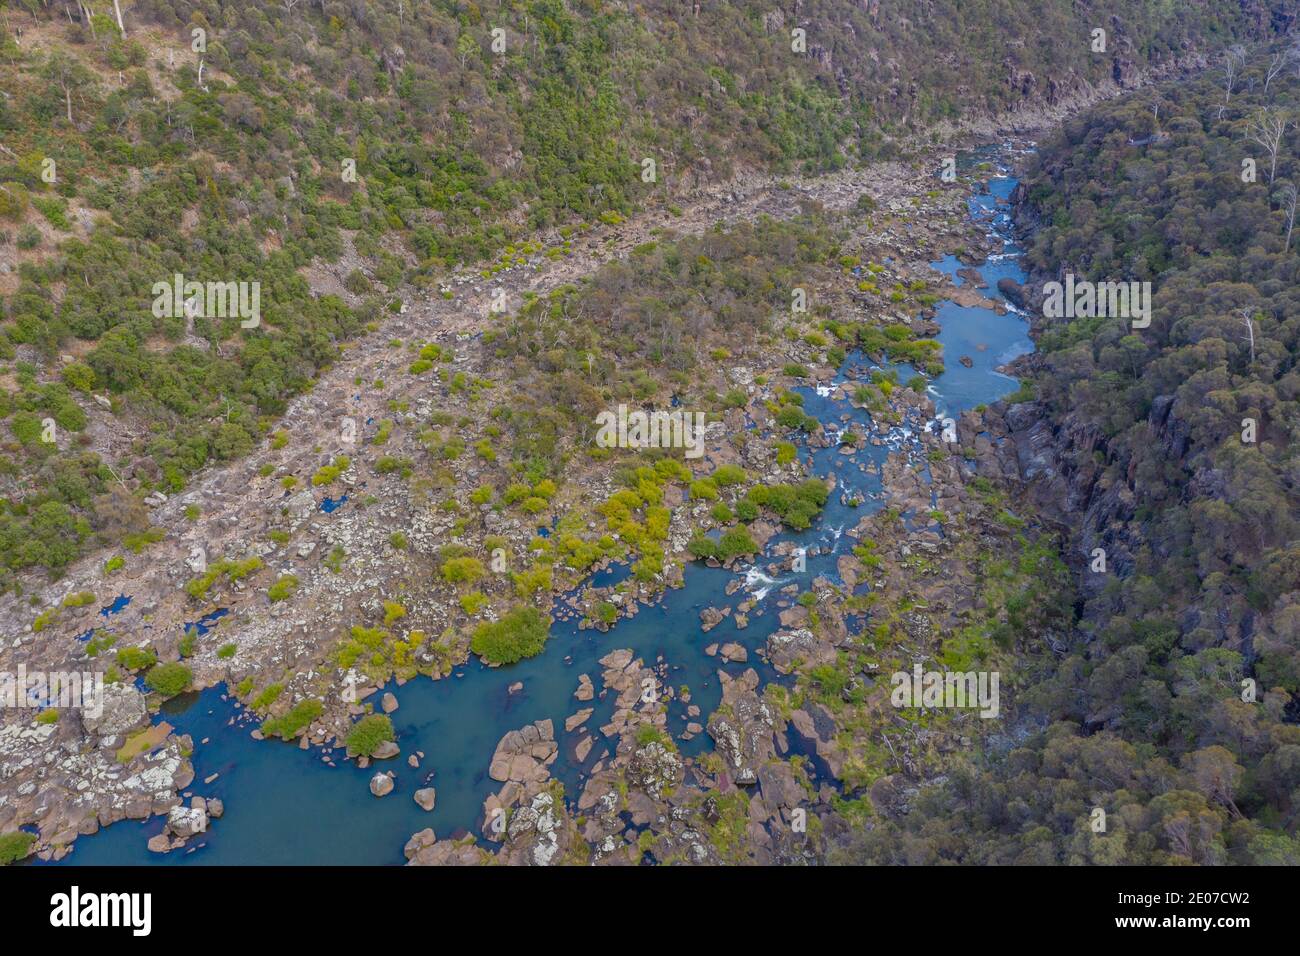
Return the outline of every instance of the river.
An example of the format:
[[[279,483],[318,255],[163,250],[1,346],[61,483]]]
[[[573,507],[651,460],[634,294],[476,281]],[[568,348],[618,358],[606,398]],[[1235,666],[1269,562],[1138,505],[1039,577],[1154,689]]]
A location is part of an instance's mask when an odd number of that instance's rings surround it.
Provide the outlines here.
[[[155,855],[145,842],[163,829],[164,817],[121,822],[79,839],[63,864],[113,865],[262,864],[400,864],[410,834],[431,826],[440,839],[478,830],[484,797],[501,787],[486,775],[496,744],[505,733],[540,719],[554,720],[561,751],[550,771],[565,784],[567,800],[576,801],[589,767],[614,747],[597,730],[612,714],[615,694],[592,702],[595,712],[587,724],[597,743],[581,764],[572,749],[578,736],[562,733],[564,719],[579,707],[572,694],[584,672],[601,688],[599,658],[618,648],[630,648],[648,664],[664,661],[672,687],[688,686],[705,719],[720,701],[719,668],[736,675],[753,666],[764,681],[784,680],[755,655],[776,628],[782,588],[794,583],[804,592],[819,574],[837,582],[836,558],[854,543],[844,535],[866,511],[881,507],[880,467],[888,453],[918,455],[910,437],[927,423],[912,420],[892,429],[881,446],[866,444],[851,456],[834,447],[799,450],[817,476],[836,475],[837,489],[807,532],[781,534],[768,543],[769,557],[739,572],[748,593],[762,597],[742,630],[728,617],[706,634],[700,630],[700,610],[737,603],[745,595],[724,591],[738,572],[690,563],[683,586],[606,633],[578,629],[576,618],[558,601],[551,636],[542,654],[509,667],[489,668],[472,658],[443,680],[422,678],[388,687],[401,703],[392,717],[403,756],[385,765],[398,775],[393,793],[378,800],[367,789],[374,769],[362,770],[336,752],[331,766],[318,748],[303,750],[295,743],[250,738],[257,721],[217,687],[169,701],[157,716],[195,740],[193,793],[224,801],[225,814],[183,850]],[[937,310],[947,371],[933,380],[930,391],[941,418],[997,399],[1018,387],[996,367],[1033,348],[1023,316],[943,302]],[[989,287],[984,294],[998,299],[997,279],[1025,280],[1005,203],[1017,183],[1009,171],[1010,147],[996,145],[959,155],[958,168],[987,175],[987,186],[969,196],[970,215],[1003,241],[1003,252],[977,267]],[[831,389],[804,388],[805,411],[839,430],[847,415],[871,433],[868,413],[831,397]],[[783,540],[809,549],[805,572],[765,575],[772,547]],[[704,652],[706,645],[738,641],[751,653],[749,664],[729,664]],[[877,368],[860,353],[849,354],[835,381],[850,384],[849,369]],[[436,808],[426,813],[412,801],[412,792],[425,785],[437,790]],[[688,719],[680,699],[670,704],[668,730],[680,734]],[[697,755],[712,745],[707,732],[678,745],[685,756]],[[955,278],[959,263],[948,257],[931,265]],[[614,584],[625,568],[596,574],[594,584]],[[422,750],[421,770],[409,768],[405,756]],[[898,366],[900,382],[908,382],[912,370]],[[971,368],[958,363],[958,356],[971,356]]]

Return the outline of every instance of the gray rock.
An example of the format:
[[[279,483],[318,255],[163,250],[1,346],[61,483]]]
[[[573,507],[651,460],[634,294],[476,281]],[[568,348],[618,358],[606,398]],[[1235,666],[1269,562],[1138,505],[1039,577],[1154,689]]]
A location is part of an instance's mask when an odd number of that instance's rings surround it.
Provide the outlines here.
[[[91,717],[83,711],[82,722],[87,732],[100,737],[112,737],[126,734],[143,724],[147,719],[145,698],[131,684],[105,684],[103,691],[103,706],[99,717]]]
[[[205,809],[198,807],[186,808],[182,806],[176,806],[169,811],[166,825],[169,832],[182,839],[186,839],[190,837],[206,831],[208,823],[208,815]]]

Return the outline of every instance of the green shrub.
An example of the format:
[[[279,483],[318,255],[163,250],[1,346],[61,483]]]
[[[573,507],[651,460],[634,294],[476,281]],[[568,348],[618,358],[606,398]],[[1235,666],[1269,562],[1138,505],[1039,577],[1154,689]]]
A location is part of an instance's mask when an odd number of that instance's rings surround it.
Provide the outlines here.
[[[710,478],[705,478],[691,482],[689,489],[692,498],[712,501],[718,499],[719,493],[716,483]]]
[[[312,477],[312,486],[327,486],[333,484],[338,478],[350,465],[350,458],[346,456],[337,456],[331,464],[322,466]]]
[[[396,621],[406,616],[406,610],[404,606],[396,602],[386,600],[383,601],[384,613],[383,623],[386,628]]]
[[[550,617],[532,606],[520,606],[511,610],[498,621],[480,624],[474,631],[470,648],[491,664],[508,664],[541,653],[549,634]]]
[[[690,539],[686,549],[697,559],[717,558],[719,554],[719,546],[716,541],[701,534],[697,534]]]
[[[395,732],[390,718],[386,715],[371,714],[363,717],[353,725],[346,738],[347,755],[352,756],[372,756],[382,743],[395,740]]]
[[[128,647],[119,649],[116,656],[117,662],[121,667],[131,671],[136,671],[151,667],[156,663],[156,654],[149,648]]]
[[[89,591],[70,594],[62,600],[62,606],[66,608],[78,608],[87,606],[96,600],[94,593]]]
[[[260,713],[268,709],[280,696],[283,692],[284,688],[282,684],[278,683],[273,683],[267,687],[254,698],[250,705],[253,710]]]
[[[145,685],[167,699],[183,692],[190,686],[193,675],[189,668],[177,661],[157,664],[149,670],[145,677]]]
[[[727,464],[718,467],[710,477],[718,487],[730,487],[744,482],[746,478],[745,470],[737,465]]]
[[[302,734],[312,722],[320,716],[323,711],[323,702],[313,699],[307,699],[300,702],[283,715],[263,721],[261,729],[265,736],[278,736],[286,740],[295,738]]]
[[[450,558],[444,562],[441,573],[444,580],[450,584],[473,584],[482,578],[486,572],[480,559],[470,556]]]
[[[285,600],[294,594],[298,588],[300,583],[298,578],[291,574],[286,574],[277,579],[268,590],[268,597],[273,602]]]
[[[758,545],[744,527],[739,525],[731,528],[722,534],[718,543],[718,555],[721,560],[726,560],[733,557],[758,553]]]
[[[35,835],[22,831],[15,831],[10,833],[0,834],[0,865],[8,865],[23,859],[28,856],[36,839]]]

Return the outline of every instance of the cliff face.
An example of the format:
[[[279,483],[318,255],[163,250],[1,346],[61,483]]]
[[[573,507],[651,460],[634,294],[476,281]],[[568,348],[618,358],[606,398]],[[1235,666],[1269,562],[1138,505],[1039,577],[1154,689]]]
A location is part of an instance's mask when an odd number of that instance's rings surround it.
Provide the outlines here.
[[[1033,338],[1056,344],[1014,362],[1015,372],[1038,385],[1039,400],[990,410],[988,415],[1014,446],[1018,472],[1040,514],[1066,531],[1068,557],[1083,595],[1081,630],[1091,635],[1157,616],[1170,623],[1177,649],[1189,654],[1214,647],[1239,653],[1248,676],[1260,661],[1259,636],[1276,655],[1296,646],[1294,573],[1273,567],[1292,567],[1294,546],[1279,525],[1288,523],[1295,490],[1284,478],[1264,482],[1264,471],[1282,465],[1289,433],[1280,407],[1292,399],[1284,372],[1295,362],[1286,333],[1279,328],[1275,369],[1249,368],[1230,314],[1220,319],[1205,313],[1228,308],[1161,299],[1162,282],[1185,298],[1213,284],[1170,270],[1150,276],[1164,308],[1148,331],[1097,326],[1080,331],[1081,320],[1043,318],[1043,285],[1070,272],[1081,278],[1104,278],[1086,258],[1045,265],[1043,249],[1058,248],[1064,233],[1035,201],[1034,182],[1026,181],[1012,197],[1015,220],[1027,246],[1038,245],[1039,262],[1023,287],[1008,283],[1001,291],[1029,314]],[[1060,171],[1072,161],[1058,142],[1037,175],[1056,190],[1084,192],[1080,172],[1064,187]],[[1242,518],[1275,490],[1278,523]],[[1114,355],[1126,346],[1142,357],[1134,376],[1116,374]],[[1253,321],[1262,355],[1270,318],[1286,312],[1280,304],[1276,313],[1265,305]],[[1265,670],[1265,681],[1292,674],[1292,666],[1275,660]],[[1262,437],[1250,443],[1236,434],[1245,420],[1257,423]],[[1277,394],[1257,394],[1270,370],[1278,377]],[[1119,153],[1115,130],[1106,127],[1106,148]],[[1098,150],[1096,139],[1074,143],[1075,149]],[[1135,148],[1115,161],[1141,160]],[[1093,221],[1109,212],[1087,205]],[[1275,594],[1261,598],[1263,576]],[[1112,103],[1100,110],[1121,113],[1124,107]],[[1107,122],[1084,115],[1081,125]],[[1100,245],[1098,231],[1088,241]]]
[[[1154,533],[1143,510],[1137,482],[1137,461],[1109,461],[1109,446],[1096,424],[1077,412],[1056,419],[1044,404],[1032,401],[988,413],[1000,422],[1015,450],[1020,476],[1041,516],[1066,533],[1065,558],[1075,572],[1082,603],[1080,625],[1084,632],[1096,634],[1126,607],[1106,595],[1113,580],[1130,578],[1139,568],[1140,553],[1148,564],[1171,560],[1178,556],[1174,543]],[[1168,606],[1185,650],[1192,652],[1209,647],[1226,648],[1240,653],[1248,669],[1258,662],[1255,636],[1263,631],[1274,642],[1289,642],[1294,631],[1292,615],[1281,617],[1251,608],[1243,595],[1223,593],[1183,604],[1171,593]],[[1189,455],[1189,427],[1180,417],[1175,396],[1163,395],[1153,401],[1145,433],[1160,455],[1182,478],[1180,495],[1190,508],[1195,501],[1221,500],[1228,491],[1225,472]],[[1099,548],[1104,554],[1104,571],[1094,570]]]
[[[1014,450],[1018,474],[1038,513],[1066,533],[1065,558],[1075,572],[1083,602],[1083,626],[1086,631],[1102,626],[1116,608],[1098,600],[1113,578],[1127,578],[1135,572],[1137,553],[1150,550],[1157,560],[1170,557],[1169,543],[1154,537],[1141,509],[1137,460],[1128,455],[1124,444],[1113,441],[1087,412],[1078,408],[1061,413],[1042,400],[994,407],[985,413],[993,428],[1006,436]],[[1157,395],[1152,401],[1141,439],[1170,468],[1164,479],[1183,488],[1184,501],[1223,494],[1223,473],[1191,455],[1191,434],[1174,395]],[[1252,616],[1236,619],[1220,612],[1207,616],[1195,607],[1184,610],[1179,626],[1185,630],[1209,626],[1215,645],[1241,647],[1249,640]],[[1017,292],[1031,316],[1032,335],[1039,338],[1048,326],[1042,316],[1042,286],[1056,276],[1038,273]],[[1033,379],[1057,375],[1053,358],[1036,352],[1015,362],[1017,374]],[[1038,217],[1020,192],[1016,198],[1016,220],[1031,234]],[[1093,570],[1099,548],[1104,552],[1104,571]]]

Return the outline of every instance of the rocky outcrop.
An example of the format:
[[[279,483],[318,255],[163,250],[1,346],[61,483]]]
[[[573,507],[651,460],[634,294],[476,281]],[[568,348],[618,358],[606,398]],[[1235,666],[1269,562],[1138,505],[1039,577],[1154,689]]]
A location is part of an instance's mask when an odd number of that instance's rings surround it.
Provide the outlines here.
[[[629,786],[641,791],[653,800],[660,800],[666,792],[679,784],[683,776],[682,757],[659,741],[652,741],[633,753],[627,764],[626,776]]]
[[[549,778],[549,766],[556,760],[558,749],[554,736],[553,722],[549,719],[536,722],[506,734],[497,745],[489,767],[489,776],[498,782],[537,783]]]
[[[744,663],[748,661],[748,651],[744,646],[736,642],[730,642],[722,645],[718,651],[723,660],[732,663]]]
[[[433,829],[424,829],[414,834],[404,847],[404,854],[410,866],[469,866],[486,864],[492,859],[491,855],[475,844],[472,840],[462,841],[438,841]]]
[[[795,710],[791,716],[791,724],[795,732],[803,740],[805,747],[814,751],[828,766],[832,774],[839,778],[846,758],[834,740],[838,729],[833,715],[821,704],[813,703],[802,709]]]
[[[404,846],[404,855],[408,861],[414,858],[420,851],[434,846],[437,842],[435,832],[430,827],[414,833]]]
[[[507,832],[509,844],[505,852],[508,862],[545,866],[555,863],[561,851],[561,840],[565,833],[563,810],[549,791],[543,791],[533,796],[531,800],[519,808],[510,816]]]
[[[701,622],[700,629],[704,632],[708,632],[718,625],[725,617],[731,613],[731,608],[727,607],[720,609],[712,607],[707,607],[700,612],[700,618]]]
[[[103,705],[100,714],[95,717],[82,713],[82,723],[88,733],[100,737],[111,737],[125,735],[143,725],[147,719],[146,699],[131,683],[105,684],[103,691]]]
[[[593,699],[594,695],[594,688],[590,678],[586,673],[579,675],[579,686],[573,695],[577,700],[585,702]]]
[[[767,656],[772,665],[779,673],[790,674],[797,668],[809,669],[834,663],[836,659],[835,648],[828,642],[821,639],[806,627],[790,630],[782,629],[770,635],[767,644]]]
[[[1001,277],[997,283],[997,288],[1004,298],[1021,310],[1025,310],[1029,307],[1024,288],[1014,280],[1009,277]]]
[[[777,715],[756,692],[759,682],[758,674],[751,668],[734,680],[720,670],[718,675],[722,685],[722,702],[708,719],[707,728],[732,780],[737,784],[752,785],[757,781],[758,768],[776,754],[774,735],[778,724]]]
[[[184,840],[207,831],[209,820],[206,806],[192,806],[188,808],[181,806],[173,807],[168,813],[166,827],[168,832],[178,838]]]
[[[394,741],[381,741],[375,748],[371,756],[374,760],[380,760],[393,759],[400,755],[400,748]]]
[[[565,719],[565,732],[572,732],[586,722],[591,716],[594,711],[593,708],[584,708]]]

